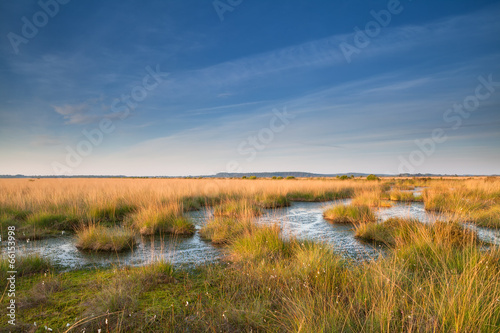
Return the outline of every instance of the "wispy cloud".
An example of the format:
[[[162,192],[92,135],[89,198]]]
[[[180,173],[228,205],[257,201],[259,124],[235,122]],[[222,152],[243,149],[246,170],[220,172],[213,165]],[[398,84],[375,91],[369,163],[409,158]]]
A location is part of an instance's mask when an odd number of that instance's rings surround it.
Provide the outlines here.
[[[122,114],[114,113],[96,114],[92,112],[93,106],[88,103],[82,103],[73,105],[67,104],[60,106],[53,106],[54,110],[59,114],[62,115],[65,120],[65,124],[72,125],[80,125],[94,123],[98,122],[104,118],[115,119],[119,118]],[[102,105],[103,109],[108,107]]]
[[[63,144],[63,142],[60,138],[50,135],[36,135],[31,142],[31,145],[37,147],[55,146]]]

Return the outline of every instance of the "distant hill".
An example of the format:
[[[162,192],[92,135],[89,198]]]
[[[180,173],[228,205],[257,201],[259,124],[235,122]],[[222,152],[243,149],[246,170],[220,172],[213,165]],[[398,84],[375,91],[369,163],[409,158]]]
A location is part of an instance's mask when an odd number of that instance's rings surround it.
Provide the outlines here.
[[[321,178],[343,176],[365,177],[369,175],[368,173],[351,172],[345,173],[323,174],[303,172],[279,172],[233,173],[221,172],[214,175],[209,175],[189,176],[188,178],[237,178],[254,176],[258,178],[285,177],[292,176],[298,178]],[[16,175],[0,175],[0,178],[187,178],[183,176],[136,176],[114,175],[84,175],[62,176],[52,175],[48,176],[30,175],[24,175],[18,174]],[[498,177],[500,175],[473,175],[469,174],[461,175],[433,174],[427,173],[423,174],[419,173],[417,174],[374,174],[379,177],[450,177],[454,176],[463,177],[486,176]]]
[[[349,176],[353,175],[355,177],[365,177],[370,174],[351,172],[353,173],[322,174],[303,172],[264,172],[250,173],[252,172],[244,173],[232,173],[222,172],[212,176],[207,177],[226,178],[240,178],[244,176],[248,177],[251,176],[255,176],[258,178],[269,178],[274,176],[279,177],[279,176],[284,177],[292,176],[298,178],[305,178],[328,177],[333,177],[345,175]]]
[[[128,178],[127,176],[121,175],[76,175],[70,176],[60,175],[62,176],[56,175],[43,176],[37,175],[24,175],[19,174],[15,175],[0,175],[0,178]]]

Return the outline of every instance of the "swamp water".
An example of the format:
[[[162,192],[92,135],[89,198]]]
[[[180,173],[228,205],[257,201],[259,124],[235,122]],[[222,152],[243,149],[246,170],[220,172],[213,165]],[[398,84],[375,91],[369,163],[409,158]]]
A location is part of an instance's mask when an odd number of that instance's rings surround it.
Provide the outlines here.
[[[223,250],[200,238],[199,233],[189,237],[159,236],[151,237],[141,237],[137,245],[132,251],[121,253],[103,253],[91,254],[78,251],[75,246],[74,237],[70,235],[31,241],[18,241],[17,256],[36,254],[49,259],[55,264],[65,269],[73,269],[89,267],[98,267],[123,264],[134,266],[145,264],[158,259],[168,260],[177,265],[185,265],[190,266],[217,261],[223,256]],[[276,223],[280,225],[286,238],[293,235],[298,238],[323,242],[331,246],[343,256],[357,260],[363,260],[376,257],[382,253],[383,248],[362,242],[354,238],[354,226],[345,224],[332,224],[323,219],[322,214],[325,208],[334,204],[348,204],[351,199],[328,202],[295,202],[289,207],[266,211],[261,217],[257,218],[257,223],[265,224]],[[391,208],[381,208],[374,210],[380,221],[393,217],[415,218],[423,222],[432,222],[439,219],[445,220],[444,216],[425,211],[423,203],[416,202],[407,204],[393,202]],[[500,244],[500,230],[496,230],[467,225],[477,231],[481,239],[494,244]],[[198,230],[211,215],[211,210],[203,210],[187,213]],[[6,242],[1,242],[2,247],[6,247]]]

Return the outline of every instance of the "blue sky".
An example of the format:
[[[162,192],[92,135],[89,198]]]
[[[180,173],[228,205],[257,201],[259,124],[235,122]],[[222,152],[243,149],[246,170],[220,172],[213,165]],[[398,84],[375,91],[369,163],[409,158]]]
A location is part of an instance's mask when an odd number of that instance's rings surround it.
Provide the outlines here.
[[[279,171],[396,173],[405,172],[500,174],[500,1],[370,1],[352,0],[330,1],[262,1],[258,0],[184,1],[43,1],[4,1],[0,3],[0,157],[0,174],[53,175],[197,175],[228,171],[252,172]]]

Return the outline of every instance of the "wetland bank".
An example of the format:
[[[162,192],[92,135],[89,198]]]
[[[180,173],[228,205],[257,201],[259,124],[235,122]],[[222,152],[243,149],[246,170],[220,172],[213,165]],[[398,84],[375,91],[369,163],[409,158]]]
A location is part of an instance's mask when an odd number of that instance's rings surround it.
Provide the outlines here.
[[[13,328],[19,331],[87,331],[136,332],[192,331],[265,332],[298,331],[470,331],[495,332],[500,328],[500,257],[499,242],[500,180],[491,177],[470,179],[316,179],[35,179],[0,180],[0,210],[2,241],[2,281],[6,281],[7,268],[5,241],[8,227],[15,226],[17,239],[16,282],[17,325]],[[2,307],[7,307],[7,297],[2,297]]]

